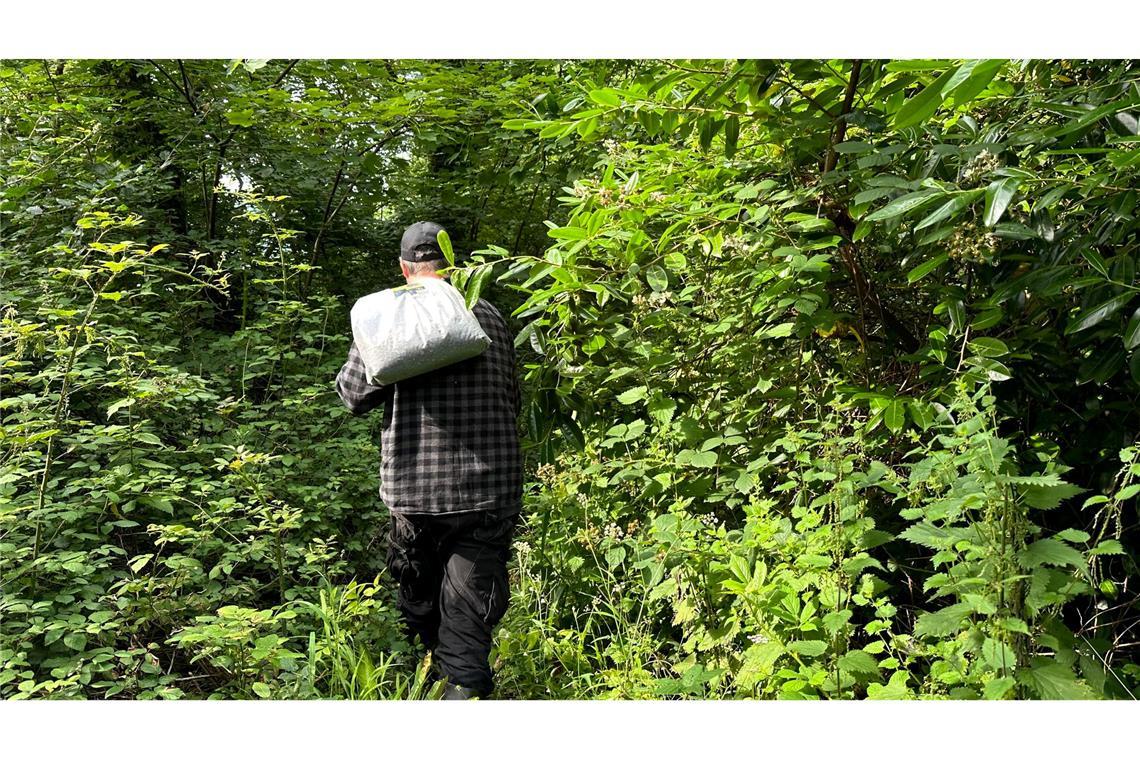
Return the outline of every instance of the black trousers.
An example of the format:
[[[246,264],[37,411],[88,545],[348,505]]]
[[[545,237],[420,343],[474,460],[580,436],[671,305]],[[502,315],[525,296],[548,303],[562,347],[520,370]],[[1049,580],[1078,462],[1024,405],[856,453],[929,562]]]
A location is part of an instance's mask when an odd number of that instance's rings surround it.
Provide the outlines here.
[[[517,507],[455,514],[431,515],[391,513],[387,566],[398,586],[398,605],[411,638],[418,637],[433,653],[432,660],[450,683],[476,690],[482,697],[490,694],[493,684],[489,660],[493,627],[502,619],[509,602],[507,566],[511,551],[511,543],[520,513]]]

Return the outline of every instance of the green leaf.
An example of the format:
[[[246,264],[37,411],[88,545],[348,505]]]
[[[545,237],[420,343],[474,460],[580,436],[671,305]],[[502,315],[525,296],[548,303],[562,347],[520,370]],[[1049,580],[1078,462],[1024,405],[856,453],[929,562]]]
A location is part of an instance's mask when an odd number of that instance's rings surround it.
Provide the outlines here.
[[[992,358],[1002,356],[1008,353],[1009,350],[1005,343],[998,339],[989,337],[980,337],[969,341],[969,345],[975,354],[980,356]]]
[[[921,124],[931,117],[942,103],[944,89],[954,75],[957,68],[951,68],[913,97],[906,101],[896,114],[894,120],[894,128],[900,129]]]
[[[1018,673],[1018,680],[1035,692],[1039,698],[1049,700],[1066,700],[1089,699],[1094,697],[1092,691],[1085,683],[1078,681],[1069,667],[1040,657],[1032,667]]]
[[[866,216],[865,221],[880,221],[896,217],[921,207],[945,195],[942,191],[928,189],[902,195],[889,203],[882,208]]]
[[[586,229],[578,227],[557,227],[548,230],[548,235],[553,238],[561,240],[583,240],[587,238],[589,234]]]
[[[645,273],[646,279],[651,288],[656,292],[660,292],[665,291],[668,287],[669,283],[667,274],[663,268],[657,265],[654,265],[647,268]]]
[[[920,222],[914,227],[915,231],[921,230],[948,219],[952,218],[971,205],[975,199],[981,195],[984,190],[978,189],[958,194]]]
[[[1123,341],[1126,350],[1131,350],[1140,345],[1140,308],[1138,308],[1129,320],[1123,334]]]
[[[964,105],[975,99],[988,85],[1002,68],[1006,61],[1002,59],[991,59],[987,60],[975,60],[963,65],[948,84],[946,88],[946,99],[952,102],[955,107]]]
[[[1001,699],[1012,689],[1016,682],[1013,677],[1001,677],[987,682],[983,690],[983,698],[987,700],[997,700]]]
[[[865,651],[861,650],[852,650],[841,656],[838,661],[838,665],[841,672],[850,673],[875,674],[879,672],[879,667],[878,663],[872,655]]]
[[[255,694],[262,699],[270,699],[272,693],[270,687],[266,684],[262,682],[255,682],[252,687]]]
[[[136,403],[136,399],[132,397],[126,397],[110,405],[107,412],[108,419],[112,417],[117,411],[130,406]]]
[[[477,268],[475,275],[467,284],[464,293],[466,306],[470,311],[478,301],[483,288],[493,269],[492,265],[484,265]]]
[[[658,394],[653,397],[648,405],[649,415],[660,425],[667,425],[671,422],[677,407],[676,403],[672,398],[662,394]]]
[[[1115,296],[1093,308],[1082,310],[1080,316],[1069,323],[1064,330],[1066,335],[1076,333],[1095,326],[1114,314],[1133,299],[1134,293],[1129,292]]]
[[[246,127],[252,126],[254,122],[253,119],[254,111],[253,108],[227,112],[225,116],[228,122],[232,125]]]
[[[715,467],[718,461],[718,454],[714,451],[705,451],[693,454],[690,460],[690,464],[695,467],[708,468]]]
[[[64,645],[73,650],[81,652],[85,650],[87,642],[87,636],[79,632],[73,632],[63,636],[63,641]]]
[[[631,388],[620,394],[617,397],[618,402],[622,404],[629,405],[639,402],[645,399],[648,391],[647,386],[642,385]]]
[[[914,629],[916,635],[924,637],[944,637],[956,634],[973,611],[972,605],[968,602],[958,602],[935,612],[924,612],[917,618]]]
[[[1098,556],[1103,555],[1121,555],[1125,554],[1124,548],[1118,540],[1112,539],[1107,539],[1097,544],[1097,546],[1090,551],[1090,555]]]
[[[1059,483],[1054,485],[1022,485],[1020,489],[1024,502],[1033,508],[1046,510],[1056,508],[1062,501],[1087,490],[1068,483]]]
[[[437,241],[449,267],[455,267],[455,257],[449,235],[445,230],[440,229],[437,235]]]
[[[913,283],[919,281],[931,272],[939,267],[947,261],[949,257],[945,252],[937,255],[913,268],[907,275],[908,283]]]
[[[884,422],[890,431],[896,433],[900,432],[904,427],[906,420],[905,400],[896,398],[891,401],[884,411]]]
[[[731,158],[736,152],[739,137],[740,127],[739,117],[731,116],[726,120],[725,127],[725,154],[727,158]]]
[[[1047,565],[1082,567],[1086,566],[1086,560],[1083,554],[1076,549],[1055,538],[1047,538],[1036,541],[1025,548],[1019,555],[1020,564],[1027,569]]]
[[[982,657],[996,672],[1011,672],[1016,668],[1017,660],[1015,653],[1005,642],[991,638],[986,638],[982,645]]]
[[[589,98],[596,103],[607,107],[616,108],[621,106],[621,98],[618,92],[610,88],[594,89],[589,92]]]
[[[1009,177],[992,182],[985,190],[985,207],[983,222],[986,227],[991,227],[999,222],[1022,181],[1015,177]]]
[[[817,657],[823,654],[827,648],[827,642],[816,640],[800,640],[787,643],[787,650],[802,655],[809,657]]]

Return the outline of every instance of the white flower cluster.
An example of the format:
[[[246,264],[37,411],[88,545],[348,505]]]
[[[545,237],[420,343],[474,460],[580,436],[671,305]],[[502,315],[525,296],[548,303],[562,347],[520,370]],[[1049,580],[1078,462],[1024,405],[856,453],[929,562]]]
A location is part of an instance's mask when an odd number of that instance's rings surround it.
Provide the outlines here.
[[[962,180],[963,184],[970,185],[976,184],[990,172],[997,168],[1001,165],[997,156],[987,150],[982,149],[966,166],[962,175]]]

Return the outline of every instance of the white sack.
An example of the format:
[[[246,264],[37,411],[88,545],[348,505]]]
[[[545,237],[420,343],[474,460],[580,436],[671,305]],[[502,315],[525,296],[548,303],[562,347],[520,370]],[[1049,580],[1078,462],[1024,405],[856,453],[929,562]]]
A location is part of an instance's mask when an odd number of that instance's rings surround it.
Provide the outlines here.
[[[351,323],[354,340],[366,369],[368,382],[379,385],[387,385],[449,365],[481,354],[491,343],[474,314],[466,308],[463,297],[454,286],[442,279],[424,278],[404,286],[373,293],[358,300],[351,309]]]

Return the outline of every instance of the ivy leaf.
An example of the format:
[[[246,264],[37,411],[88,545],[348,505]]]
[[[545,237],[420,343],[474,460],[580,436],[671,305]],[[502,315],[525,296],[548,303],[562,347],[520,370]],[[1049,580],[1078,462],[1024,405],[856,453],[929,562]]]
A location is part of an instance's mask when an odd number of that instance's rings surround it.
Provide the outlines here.
[[[81,652],[86,648],[87,638],[85,634],[78,632],[73,632],[63,636],[63,643],[70,649]]]

